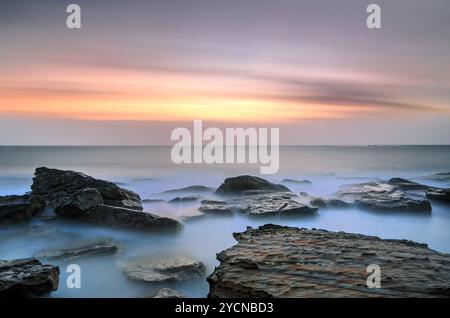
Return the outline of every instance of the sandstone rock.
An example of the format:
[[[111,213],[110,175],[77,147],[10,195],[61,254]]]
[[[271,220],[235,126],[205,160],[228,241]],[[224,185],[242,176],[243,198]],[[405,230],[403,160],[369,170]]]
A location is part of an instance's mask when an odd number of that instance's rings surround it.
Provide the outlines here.
[[[9,195],[7,196],[0,196],[0,224],[9,224],[14,223],[29,222],[32,218],[34,216],[42,212],[45,206],[43,201],[38,197],[31,195]]]
[[[152,298],[186,298],[183,294],[175,290],[168,288],[163,288]]]
[[[240,211],[248,215],[254,216],[275,215],[273,214],[286,216],[293,215],[306,215],[316,213],[317,208],[292,200],[292,193],[270,193],[268,194],[251,196],[242,198],[242,201],[240,205]]]
[[[404,240],[384,240],[377,237],[321,230],[311,230],[268,225],[256,229],[248,228],[245,232],[233,234],[239,244],[218,254],[219,265],[208,279],[210,287],[209,297],[233,298],[238,297],[285,297],[289,298],[316,297],[450,297],[450,255],[441,253],[428,249],[426,245]],[[376,264],[381,268],[381,288],[369,289],[366,284],[368,276],[367,265]]]
[[[94,188],[100,193],[105,204],[113,206],[128,208],[136,210],[143,210],[139,195],[129,190],[122,188],[111,182],[106,181],[93,178],[82,173],[66,170],[51,169],[44,167],[36,168],[35,176],[31,187],[33,194],[39,196],[45,201],[47,205],[53,208],[62,204],[74,194],[79,191],[88,188]]]
[[[172,257],[169,258],[158,260],[151,259],[138,261],[136,264],[132,264],[125,267],[125,273],[130,279],[152,283],[159,283],[169,281],[183,281],[204,276],[204,274],[206,269],[203,263],[197,261],[186,257]]]
[[[54,291],[58,288],[59,278],[59,267],[48,265],[43,265],[36,259],[32,258],[30,259],[21,259],[9,261],[0,261],[0,298],[9,297],[29,297],[42,295]]]
[[[204,200],[202,201],[201,202],[201,206],[199,207],[199,211],[209,214],[229,214],[233,213],[234,209],[234,207],[226,202],[225,201],[209,200]]]
[[[337,194],[339,198],[354,202],[358,207],[380,211],[405,211],[428,212],[432,210],[430,202],[426,200],[410,198],[407,194],[399,190],[396,185],[380,182],[368,182],[370,183],[365,183],[347,186],[340,190]]]
[[[426,192],[426,197],[430,199],[435,200],[447,202],[450,202],[450,188],[445,189],[441,189],[435,188],[433,189],[431,189]]]
[[[42,259],[49,259],[51,260],[56,259],[73,260],[84,257],[95,255],[115,254],[118,250],[118,247],[110,240],[103,240],[105,241],[100,241],[93,244],[86,245],[75,248],[50,251],[42,252],[37,254],[36,257]]]
[[[215,193],[222,195],[240,195],[244,193],[242,192],[248,191],[278,192],[291,192],[288,188],[282,185],[276,184],[260,178],[247,175],[231,178],[227,178],[218,188]],[[247,192],[246,195],[250,194]]]

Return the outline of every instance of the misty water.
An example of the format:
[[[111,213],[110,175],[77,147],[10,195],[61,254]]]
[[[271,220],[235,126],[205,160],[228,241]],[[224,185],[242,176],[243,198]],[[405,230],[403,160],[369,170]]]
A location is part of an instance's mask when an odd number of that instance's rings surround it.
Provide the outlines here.
[[[407,239],[429,244],[430,248],[446,253],[450,253],[450,206],[432,202],[432,214],[410,213],[378,213],[355,209],[322,209],[314,216],[284,219],[276,218],[250,218],[237,213],[232,216],[208,216],[190,219],[183,218],[196,213],[199,203],[180,204],[158,203],[144,203],[145,210],[155,214],[184,220],[184,230],[178,234],[156,234],[128,231],[55,220],[47,221],[37,218],[29,225],[0,227],[0,260],[31,257],[41,251],[80,246],[100,239],[111,238],[120,246],[118,254],[77,259],[72,262],[50,261],[61,268],[60,285],[57,291],[52,293],[51,297],[150,297],[162,287],[174,288],[190,297],[205,297],[209,291],[206,278],[218,264],[215,254],[234,245],[233,232],[244,231],[248,225],[254,227],[267,223],[359,233],[387,238]],[[176,165],[170,160],[170,147],[0,147],[0,195],[13,194],[22,194],[29,191],[35,167],[43,166],[80,171],[97,178],[106,179],[139,193],[142,199],[169,199],[190,194],[160,194],[164,191],[194,185],[202,185],[216,188],[225,178],[244,174],[259,175],[259,166],[254,164]],[[434,173],[450,171],[450,146],[324,147],[280,147],[280,171],[276,174],[259,176],[274,182],[280,182],[285,178],[310,180],[312,185],[286,184],[295,194],[302,191],[319,196],[331,196],[341,185],[400,177],[414,180],[418,177]],[[124,263],[141,258],[159,258],[172,255],[190,257],[204,263],[208,269],[205,277],[178,283],[167,283],[159,285],[140,283],[129,280],[122,271]],[[80,265],[82,272],[82,285],[80,289],[67,289],[65,282],[67,275],[65,268],[70,262]],[[449,183],[420,180],[421,183],[443,187],[450,187]]]

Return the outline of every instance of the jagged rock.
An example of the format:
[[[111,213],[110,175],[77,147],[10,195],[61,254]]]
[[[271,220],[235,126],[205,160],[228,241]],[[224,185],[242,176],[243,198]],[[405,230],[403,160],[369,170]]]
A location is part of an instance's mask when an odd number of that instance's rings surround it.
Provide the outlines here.
[[[389,240],[371,236],[321,230],[311,230],[271,225],[266,225],[256,229],[248,228],[245,232],[233,234],[239,244],[218,254],[217,258],[221,263],[208,279],[210,290],[209,296],[214,298],[283,297],[289,298],[318,297],[450,297],[450,255],[439,253],[430,249],[426,245],[404,240]],[[372,264],[380,265],[381,275],[381,288],[369,289],[366,284],[369,274],[366,267]]]
[[[189,203],[198,201],[203,197],[196,195],[189,195],[191,196],[181,197],[177,197],[167,202],[171,203]]]
[[[320,208],[345,208],[350,206],[350,204],[349,203],[342,200],[336,199],[330,198],[332,199],[327,199],[316,197],[310,200],[309,204],[312,206]]]
[[[152,283],[157,283],[169,281],[182,281],[202,277],[205,273],[206,269],[203,263],[197,261],[186,257],[171,257],[166,259],[156,260],[152,259],[139,261],[135,264],[132,264],[125,267],[125,273],[130,279]]]
[[[268,193],[270,194],[256,195],[242,198],[242,201],[240,205],[240,211],[248,215],[255,216],[273,215],[276,214],[285,216],[294,215],[308,215],[316,212],[317,208],[292,200],[292,193]]]
[[[392,178],[386,183],[396,186],[398,189],[403,190],[426,190],[432,187],[425,185],[410,181],[405,179],[399,178]]]
[[[444,182],[450,181],[450,172],[444,172],[442,173],[438,173],[426,176],[419,177],[421,178],[419,179],[431,180],[435,181]]]
[[[32,218],[34,216],[42,212],[45,206],[43,201],[38,197],[31,195],[16,195],[0,196],[0,224],[9,224],[14,223],[29,222]]]
[[[105,241],[100,241],[93,244],[85,245],[80,247],[69,249],[56,250],[43,252],[37,254],[36,257],[42,259],[48,259],[52,260],[55,259],[74,260],[82,257],[86,257],[96,255],[115,254],[119,248],[110,240],[103,240]]]
[[[100,193],[105,204],[113,206],[128,208],[136,210],[143,210],[139,195],[129,190],[122,188],[111,182],[106,181],[93,178],[82,173],[68,170],[49,169],[45,167],[36,168],[35,176],[31,188],[33,194],[39,196],[45,201],[47,205],[53,208],[62,204],[74,194],[79,191],[88,188],[94,188]]]
[[[242,195],[245,191],[245,195],[249,195],[252,194],[248,191],[258,191],[253,194],[259,195],[262,192],[291,192],[288,188],[282,185],[275,184],[261,178],[245,175],[231,178],[227,178],[218,188],[215,193],[222,195]]]
[[[67,218],[81,218],[85,216],[87,211],[89,211],[95,208],[99,205],[104,203],[101,193],[97,189],[93,188],[86,188],[76,192],[66,199],[66,201],[61,203],[55,207],[55,213],[59,216]]]
[[[431,189],[426,192],[426,197],[430,199],[447,202],[450,202],[450,188],[445,189],[433,188],[435,189]]]
[[[183,294],[175,290],[168,288],[163,288],[152,298],[186,298]]]
[[[391,184],[379,182],[368,182],[370,183],[365,183],[347,186],[345,187],[337,193],[339,198],[349,201],[351,201],[361,208],[380,211],[406,211],[429,212],[432,210],[430,202],[426,200],[410,198],[407,194],[399,190],[397,186]]]
[[[21,259],[9,261],[0,261],[0,298],[9,297],[29,297],[42,295],[54,291],[58,288],[59,278],[59,267],[50,265],[43,265],[36,259],[32,258],[30,259]]]
[[[306,180],[300,180],[285,178],[287,179],[283,179],[282,182],[285,183],[302,184],[307,184],[309,185],[313,183],[311,181],[304,179]]]
[[[201,202],[201,206],[199,207],[199,211],[209,214],[229,214],[233,213],[234,209],[234,207],[226,202],[225,201],[209,200],[204,200],[202,201]]]
[[[199,193],[209,193],[214,191],[214,189],[213,188],[200,185],[193,185],[195,186],[190,186],[182,188],[169,190],[162,192],[162,194],[184,193],[188,193],[192,194]]]

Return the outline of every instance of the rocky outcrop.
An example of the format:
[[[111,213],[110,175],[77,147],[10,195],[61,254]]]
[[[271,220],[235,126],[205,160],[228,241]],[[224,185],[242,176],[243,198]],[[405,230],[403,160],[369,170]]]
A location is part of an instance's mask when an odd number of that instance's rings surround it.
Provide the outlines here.
[[[58,288],[59,278],[59,267],[48,265],[43,265],[36,259],[32,258],[30,259],[23,259],[8,261],[0,261],[0,298],[9,297],[29,297],[42,295],[54,291]]]
[[[445,182],[450,181],[450,172],[443,172],[441,173],[436,173],[431,175],[425,176],[420,177],[420,179],[436,181],[441,182]]]
[[[136,261],[136,263],[125,266],[124,272],[130,279],[140,281],[152,283],[158,283],[170,281],[182,281],[202,277],[205,273],[206,268],[201,262],[185,257],[170,257],[170,258],[155,260],[153,259]]]
[[[100,193],[97,189],[90,188],[77,191],[71,196],[66,198],[64,202],[55,207],[55,213],[62,218],[89,222],[95,224],[133,229],[155,231],[177,231],[182,228],[182,224],[176,220],[137,210],[128,209],[104,204]]]
[[[212,188],[200,185],[193,185],[195,186],[190,186],[182,188],[169,190],[162,192],[162,194],[171,194],[178,193],[183,194],[181,193],[188,194],[195,194],[210,193],[214,191],[214,188]]]
[[[388,183],[378,182],[370,182],[359,184],[346,186],[337,193],[338,197],[347,201],[353,202],[358,206],[362,208],[378,211],[406,211],[427,212],[431,212],[432,209],[429,201],[422,199],[414,199],[410,197],[404,192],[399,189],[397,185],[393,185]]]
[[[48,251],[39,253],[35,256],[40,259],[47,259],[51,260],[58,259],[62,259],[66,261],[73,260],[80,258],[85,257],[96,255],[114,254],[118,251],[118,247],[110,240],[104,240],[92,244],[81,246],[76,248]]]
[[[310,200],[309,204],[312,206],[319,208],[346,208],[350,206],[350,204],[349,203],[342,200],[330,198],[325,198],[315,197]]]
[[[298,202],[292,199],[293,195],[292,193],[269,193],[267,194],[257,195],[253,196],[243,197],[240,206],[240,211],[251,216],[258,216],[279,215],[284,216],[305,215],[309,215],[315,213],[317,208],[304,204]]]
[[[219,195],[251,195],[250,191],[257,191],[254,193],[259,194],[263,192],[291,192],[288,188],[282,185],[276,184],[273,183],[261,178],[247,175],[243,175],[245,176],[241,176],[230,178],[225,179],[223,183],[218,188],[215,193]]]
[[[219,265],[208,279],[210,287],[209,297],[286,297],[290,298],[313,297],[450,297],[450,255],[430,250],[426,245],[404,240],[386,240],[377,237],[321,230],[311,230],[268,225],[256,229],[248,228],[245,232],[233,234],[239,244],[218,254]],[[372,272],[367,272],[368,266],[373,264],[378,265],[381,271],[381,288],[367,288],[367,279]]]
[[[0,225],[5,224],[28,222],[32,219],[32,217],[42,212],[45,206],[43,201],[38,197],[31,195],[18,195],[0,196]]]
[[[202,213],[211,214],[232,214],[235,208],[231,205],[226,202],[227,201],[209,200],[204,200],[202,201],[201,202],[201,207],[200,205],[199,209]]]
[[[36,169],[31,188],[33,195],[39,196],[45,201],[47,206],[54,208],[62,204],[74,194],[82,190],[89,188],[95,188],[100,194],[105,204],[113,206],[127,208],[137,210],[143,210],[139,195],[129,190],[122,188],[111,182],[106,181],[93,178],[82,173],[68,170],[48,169],[50,168],[42,167]]]
[[[170,203],[175,204],[190,203],[195,202],[200,200],[203,197],[196,195],[189,195],[191,196],[181,197],[177,197],[167,202]]]
[[[433,200],[441,201],[446,202],[450,202],[450,188],[444,189],[433,188],[435,189],[431,189],[426,192],[426,197]]]
[[[179,292],[175,290],[168,288],[162,288],[162,289],[158,291],[158,293],[152,298],[186,298],[186,296]]]
[[[398,189],[406,191],[411,190],[426,190],[432,187],[425,185],[400,178],[391,178],[387,183],[391,185],[396,186]]]

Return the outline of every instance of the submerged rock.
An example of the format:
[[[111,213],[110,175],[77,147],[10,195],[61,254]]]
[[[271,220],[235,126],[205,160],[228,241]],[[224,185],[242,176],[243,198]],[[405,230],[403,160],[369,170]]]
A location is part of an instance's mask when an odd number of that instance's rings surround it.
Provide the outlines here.
[[[292,199],[293,193],[270,193],[267,194],[251,196],[242,198],[242,201],[240,205],[240,211],[248,215],[254,216],[277,215],[289,216],[290,215],[308,215],[316,212],[317,208],[304,204],[298,202]]]
[[[0,196],[0,224],[6,224],[28,222],[32,219],[32,217],[42,212],[45,206],[43,201],[38,197],[31,195],[16,195]]]
[[[310,200],[309,204],[312,206],[320,208],[346,208],[350,206],[350,204],[349,203],[342,200],[330,198],[330,199],[323,198],[317,197],[315,197]]]
[[[168,288],[163,288],[152,298],[186,298],[183,294],[175,290]]]
[[[301,184],[305,184],[309,185],[313,183],[312,182],[308,180],[304,179],[306,180],[300,180],[285,178],[287,179],[283,179],[282,182],[285,183]]]
[[[431,212],[432,208],[430,202],[426,200],[410,198],[407,194],[399,190],[398,186],[381,182],[370,182],[359,184],[346,186],[337,193],[340,198],[352,201],[359,207],[379,211],[406,211]]]
[[[438,173],[426,176],[423,176],[418,179],[432,180],[434,181],[445,182],[450,181],[450,172],[441,172],[443,173]]]
[[[169,281],[184,281],[190,279],[202,277],[205,273],[206,269],[203,263],[186,257],[172,257],[164,259],[156,260],[152,259],[139,261],[135,264],[129,265],[125,267],[125,273],[130,279],[140,281],[152,283],[157,283]]]
[[[0,298],[7,297],[27,297],[38,296],[57,290],[59,281],[59,267],[50,265],[43,265],[36,259],[33,258],[29,259],[21,259],[9,261],[0,261]]]
[[[447,202],[450,202],[450,188],[445,189],[441,189],[435,188],[433,189],[431,189],[426,192],[426,197],[430,199],[435,200]]]
[[[139,195],[129,190],[122,188],[111,182],[93,178],[82,173],[68,170],[48,169],[50,168],[42,167],[36,169],[31,188],[33,195],[37,195],[43,199],[49,207],[56,207],[62,204],[74,194],[84,189],[93,188],[99,192],[105,204],[108,205],[138,210],[143,210]]]
[[[229,214],[233,213],[234,209],[234,207],[226,202],[227,201],[209,200],[205,200],[201,201],[201,207],[200,205],[199,209],[202,213],[211,214]]]
[[[177,197],[167,202],[171,203],[189,203],[198,201],[203,197],[196,195],[189,195],[191,196],[181,197]]]
[[[398,189],[403,190],[426,190],[433,187],[425,185],[400,178],[392,178],[386,183],[396,186]]]
[[[254,297],[285,297],[289,298],[314,297],[450,297],[450,255],[439,253],[430,249],[426,245],[404,240],[388,240],[370,236],[340,232],[331,232],[323,230],[311,230],[271,225],[266,225],[256,229],[248,228],[245,232],[233,234],[238,244],[218,254],[217,258],[221,263],[208,279],[210,287],[209,297],[217,298]],[[367,284],[368,274],[367,269],[372,263],[381,267],[381,288],[368,289]]]
[[[262,192],[291,192],[288,188],[282,185],[276,184],[273,183],[261,178],[247,175],[243,175],[245,176],[241,176],[225,179],[224,181],[215,192],[216,194],[227,195],[239,195],[243,194],[250,195],[249,191],[259,191],[254,194],[259,194]]]
[[[39,253],[35,256],[38,258],[49,259],[57,259],[72,260],[84,257],[95,255],[114,254],[118,251],[118,247],[110,240],[104,240],[92,244],[86,245],[80,247],[69,249],[65,249],[49,251]]]
[[[214,188],[204,186],[200,185],[193,185],[195,186],[190,186],[182,188],[175,189],[169,190],[162,192],[162,194],[184,193],[209,193],[214,191]]]

